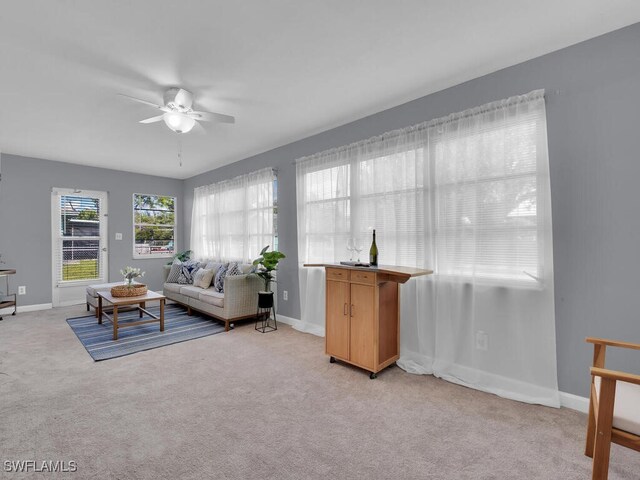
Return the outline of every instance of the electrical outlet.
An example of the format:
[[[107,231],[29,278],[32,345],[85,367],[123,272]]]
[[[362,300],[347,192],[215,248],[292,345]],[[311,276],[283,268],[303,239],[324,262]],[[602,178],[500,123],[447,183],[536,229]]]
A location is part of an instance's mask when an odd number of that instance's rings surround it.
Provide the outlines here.
[[[287,301],[288,299],[288,291],[284,290],[283,293],[283,300]]]
[[[115,233],[115,240],[122,240],[123,238],[123,237],[122,233]]]
[[[489,347],[488,341],[489,341],[488,335],[486,332],[482,331],[477,331],[476,334],[476,349],[484,351],[487,351]]]
[[[21,295],[25,295],[26,293],[26,286],[19,286],[18,289],[18,294]]]

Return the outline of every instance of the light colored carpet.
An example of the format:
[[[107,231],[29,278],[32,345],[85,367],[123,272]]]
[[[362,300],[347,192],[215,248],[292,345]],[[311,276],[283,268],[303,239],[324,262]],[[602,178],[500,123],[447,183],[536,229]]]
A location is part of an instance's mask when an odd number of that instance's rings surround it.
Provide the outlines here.
[[[283,324],[277,332],[262,334],[254,331],[251,323],[231,331],[99,363],[93,362],[64,319],[84,312],[82,306],[8,316],[0,324],[0,470],[6,460],[76,460],[79,472],[70,478],[131,479],[269,479],[328,479],[590,479],[590,460],[582,455],[586,416],[569,410],[526,405],[461,387],[431,377],[410,375],[395,367],[385,371],[373,382],[362,371],[339,364],[331,364],[323,353],[324,339],[297,332]],[[640,454],[614,445],[610,479],[637,479],[640,471]],[[24,478],[0,471],[0,477]]]

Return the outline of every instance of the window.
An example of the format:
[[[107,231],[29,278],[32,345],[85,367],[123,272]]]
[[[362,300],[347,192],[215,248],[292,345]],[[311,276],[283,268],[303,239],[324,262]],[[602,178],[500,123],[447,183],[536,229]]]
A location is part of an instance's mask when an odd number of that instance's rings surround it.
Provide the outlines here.
[[[148,258],[171,257],[176,253],[176,201],[175,197],[167,196],[140,194],[133,194],[133,203],[134,247],[133,253],[134,258]]]
[[[275,222],[277,211],[277,179],[273,170],[269,168],[221,182],[196,188],[194,192],[194,202],[192,222],[191,242],[195,257],[228,261],[251,261],[256,258],[263,247],[268,245],[277,250],[277,236]]]
[[[299,253],[301,261],[309,263],[333,262],[347,259],[346,241],[355,236],[366,249],[370,243],[372,230],[376,229],[380,263],[430,268],[442,276],[473,277],[506,283],[532,283],[545,276],[545,231],[550,229],[550,209],[540,210],[540,185],[548,185],[545,111],[543,98],[536,93],[532,98],[517,98],[511,103],[506,101],[394,132],[302,159],[297,162],[298,188]]]
[[[303,227],[309,253],[309,262],[316,262],[333,261],[344,249],[351,231],[350,218],[350,164],[318,170],[311,169],[303,178],[305,197],[306,221]]]
[[[454,135],[444,133],[435,139],[433,151],[435,167],[435,229],[438,248],[437,273],[451,275],[473,275],[488,278],[527,280],[540,276],[541,262],[539,247],[542,225],[541,219],[537,214],[537,116],[525,115],[514,122],[504,118],[490,123],[481,131],[462,135],[458,132]]]
[[[386,151],[384,155],[376,156],[368,151],[360,158],[346,159],[344,164],[322,168],[322,163],[298,167],[305,171],[300,179],[303,186],[300,190],[303,196],[301,208],[304,212],[301,222],[301,236],[304,240],[305,261],[312,263],[331,262],[345,259],[347,239],[353,236],[363,248],[360,257],[364,262],[368,257],[368,249],[372,238],[373,228],[377,230],[377,243],[381,252],[380,263],[407,265],[422,264],[425,258],[426,238],[424,218],[426,192],[422,172],[424,148],[418,147],[398,152]]]
[[[102,248],[106,242],[105,227],[106,194],[102,192],[65,191],[61,189],[54,189],[55,215],[57,224],[54,233],[54,263],[55,277],[58,284],[66,282],[93,281],[104,278],[104,257]]]

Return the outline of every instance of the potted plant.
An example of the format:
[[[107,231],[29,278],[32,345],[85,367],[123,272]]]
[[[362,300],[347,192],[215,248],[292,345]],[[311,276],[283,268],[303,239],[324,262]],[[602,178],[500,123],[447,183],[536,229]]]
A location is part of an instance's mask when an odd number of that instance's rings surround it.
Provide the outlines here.
[[[265,287],[265,292],[271,292],[270,286],[271,282],[275,282],[274,278],[277,267],[280,260],[287,257],[284,254],[278,251],[267,252],[269,246],[264,247],[260,253],[260,257],[253,261],[253,265],[257,267],[257,270],[253,273],[259,277],[264,281]]]
[[[193,252],[192,250],[186,250],[175,254],[167,264],[167,265],[171,265],[175,259],[177,259],[181,262],[185,262],[185,261],[190,259]]]
[[[115,297],[129,297],[143,295],[147,293],[147,286],[143,284],[133,283],[134,279],[144,276],[145,272],[143,272],[138,268],[128,266],[120,271],[124,278],[124,285],[119,285],[111,288],[111,294]]]
[[[136,268],[129,266],[119,272],[123,275],[126,284],[128,288],[133,288],[133,279],[144,276],[145,272],[141,272],[140,268]]]
[[[255,329],[262,333],[277,330],[277,323],[274,305],[274,295],[271,289],[271,283],[276,281],[274,278],[280,260],[286,257],[284,254],[278,251],[267,252],[269,246],[265,246],[260,253],[260,257],[254,260],[253,265],[257,268],[253,274],[258,276],[263,280],[265,287],[265,291],[258,292],[258,309]],[[272,309],[273,311],[273,325],[270,324],[270,315]]]

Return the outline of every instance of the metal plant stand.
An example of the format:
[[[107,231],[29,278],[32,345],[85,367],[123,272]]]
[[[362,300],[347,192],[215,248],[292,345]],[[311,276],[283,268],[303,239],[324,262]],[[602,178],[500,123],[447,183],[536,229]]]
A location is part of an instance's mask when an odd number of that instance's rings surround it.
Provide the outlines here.
[[[264,333],[277,330],[277,322],[274,304],[274,292],[259,292],[258,305],[256,319],[255,330]],[[271,312],[273,312],[273,324],[271,321]]]

